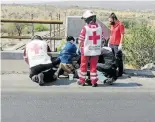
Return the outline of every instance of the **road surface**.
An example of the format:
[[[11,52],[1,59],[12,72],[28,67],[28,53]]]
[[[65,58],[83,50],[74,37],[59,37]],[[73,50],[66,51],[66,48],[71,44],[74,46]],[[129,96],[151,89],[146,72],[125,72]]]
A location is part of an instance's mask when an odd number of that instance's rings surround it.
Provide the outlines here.
[[[17,71],[12,71],[14,67],[9,64],[6,65],[3,61],[2,64],[2,81],[1,88],[2,94],[1,98],[2,102],[1,106],[2,110],[2,122],[155,122],[155,115],[154,117],[155,110],[155,78],[143,78],[133,77],[129,78],[125,76],[117,80],[113,86],[103,86],[101,83],[98,88],[93,88],[88,86],[84,87],[78,86],[75,82],[71,82],[66,79],[60,80],[54,83],[41,87],[37,84],[30,81],[26,72],[20,71],[20,67],[25,71],[24,67],[20,66],[20,62],[18,65]]]

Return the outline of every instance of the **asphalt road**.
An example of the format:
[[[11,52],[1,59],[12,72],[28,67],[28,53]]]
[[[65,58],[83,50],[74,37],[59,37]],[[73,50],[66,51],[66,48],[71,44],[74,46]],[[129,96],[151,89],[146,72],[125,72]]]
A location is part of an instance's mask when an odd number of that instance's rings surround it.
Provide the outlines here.
[[[42,87],[35,83],[31,81],[28,77],[26,66],[22,65],[21,62],[12,62],[10,63],[5,61],[5,63],[3,62],[2,68],[1,101],[1,118],[2,122],[155,122],[155,78],[143,78],[133,77],[129,78],[125,76],[117,80],[115,84],[111,86],[106,87],[101,84],[97,88],[87,87],[79,87],[75,82],[71,82],[67,79],[68,80],[59,80],[55,83]]]
[[[116,92],[110,91],[110,89],[98,91],[97,88],[91,90],[91,88],[88,90],[79,90],[81,89],[73,90],[70,88],[62,90],[55,88],[55,90],[51,90],[43,91],[43,88],[40,92],[39,90],[34,91],[30,90],[31,91],[22,91],[18,90],[14,91],[2,91],[2,102],[1,106],[2,110],[2,122],[155,122],[155,92],[150,91],[146,92],[136,90],[128,89],[128,92],[124,92],[121,90]]]

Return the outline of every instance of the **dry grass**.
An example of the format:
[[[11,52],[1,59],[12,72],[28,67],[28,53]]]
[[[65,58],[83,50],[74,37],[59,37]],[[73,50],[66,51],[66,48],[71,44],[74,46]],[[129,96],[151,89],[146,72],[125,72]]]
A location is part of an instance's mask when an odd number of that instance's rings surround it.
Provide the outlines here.
[[[70,8],[57,8],[51,5],[40,5],[34,6],[18,5],[2,5],[1,8],[1,18],[18,19],[32,19],[32,13],[33,15],[33,19],[38,19],[52,20],[50,19],[58,20],[58,14],[60,14],[60,20],[64,21],[64,24],[60,26],[62,27],[60,28],[65,28],[65,24],[66,16],[81,16],[85,9],[83,8],[74,7]],[[93,9],[93,10],[97,15],[98,19],[99,19],[104,23],[107,25],[108,25],[107,19],[111,12],[115,12],[119,19],[123,21],[125,19],[133,20],[138,19],[144,19],[149,20],[148,23],[149,23],[154,26],[155,26],[155,15],[152,13],[141,13],[129,11],[117,11],[111,10],[97,9]],[[8,28],[8,24],[4,24],[2,27],[2,31],[9,31],[13,32]],[[25,30],[24,34],[29,33],[29,27]],[[48,27],[49,29],[49,25],[45,25]],[[6,32],[8,33],[10,32]]]
[[[80,8],[72,8],[60,9],[50,5],[51,6],[44,6],[46,5],[38,6],[31,6],[13,5],[2,5],[1,8],[1,13],[2,11],[1,17],[4,18],[14,18],[31,19],[31,14],[35,15],[34,16],[34,19],[48,19],[50,20],[52,16],[52,19],[58,19],[57,15],[59,12],[61,16],[61,20],[65,21],[65,17],[68,16],[81,16],[84,11],[84,9]],[[146,18],[150,17],[151,19],[155,19],[155,15],[152,13],[141,13],[129,11],[113,11],[101,9],[93,9],[98,16],[99,19],[103,21],[105,21],[107,20],[109,15],[111,12],[115,12],[117,16],[121,19],[132,18]]]
[[[31,16],[33,13],[33,18],[36,19],[43,19],[47,20],[54,19],[54,20],[58,19],[58,14],[60,14],[60,19],[65,22],[66,15],[67,16],[81,16],[85,9],[80,8],[76,7],[68,8],[57,8],[53,6],[41,5],[43,6],[31,6],[13,5],[2,5],[1,8],[1,18],[5,18],[14,19],[16,18],[21,19],[31,19],[32,16]],[[112,12],[116,13],[116,14],[121,21],[126,20],[130,21],[130,20],[134,21],[138,19],[139,20],[145,20],[147,21],[149,25],[155,26],[155,14],[153,13],[143,13],[128,11],[117,11],[111,10],[97,9],[93,9],[93,10],[97,15],[98,19],[99,19],[104,23],[106,24],[107,23],[108,17]],[[131,68],[136,68],[138,67],[133,67],[133,65],[126,65],[126,67]],[[140,36],[139,40],[143,39]],[[5,26],[7,26],[7,24],[2,25]],[[9,25],[9,30],[11,30],[10,27]],[[63,26],[64,27],[65,27],[65,23]],[[132,49],[132,44],[131,47]],[[130,60],[133,61],[135,60]],[[62,35],[64,35],[63,33]]]

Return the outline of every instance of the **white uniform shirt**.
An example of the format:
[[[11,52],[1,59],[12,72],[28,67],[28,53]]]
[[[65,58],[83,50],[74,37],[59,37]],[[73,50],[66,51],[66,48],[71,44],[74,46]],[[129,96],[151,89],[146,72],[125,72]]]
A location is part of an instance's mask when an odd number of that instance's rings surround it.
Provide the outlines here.
[[[101,48],[102,34],[102,29],[99,24],[98,27],[93,28],[89,28],[87,24],[85,27],[86,29],[86,33],[84,43],[84,55],[87,56],[96,56],[101,54]]]
[[[46,42],[41,40],[34,40],[30,42],[26,45],[26,57],[27,57],[29,62],[29,66],[30,68],[36,66],[40,64],[47,64],[52,63],[51,60],[50,56],[48,56],[47,51],[47,47],[48,47]]]

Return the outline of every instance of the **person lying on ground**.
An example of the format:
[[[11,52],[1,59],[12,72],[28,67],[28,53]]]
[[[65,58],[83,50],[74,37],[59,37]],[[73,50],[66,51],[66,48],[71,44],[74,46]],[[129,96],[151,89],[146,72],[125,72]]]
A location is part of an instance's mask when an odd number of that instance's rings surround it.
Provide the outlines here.
[[[61,62],[56,61],[54,62],[51,61],[52,57],[51,58],[48,54],[48,52],[52,52],[51,51],[48,45],[40,36],[36,35],[32,38],[32,40],[26,44],[26,47],[24,51],[24,59],[29,66],[30,70],[30,75],[28,76],[32,79],[31,80],[39,84],[40,85],[44,85],[45,82],[54,81],[56,80],[55,74],[54,76],[55,71],[52,69],[54,65],[56,65]]]

